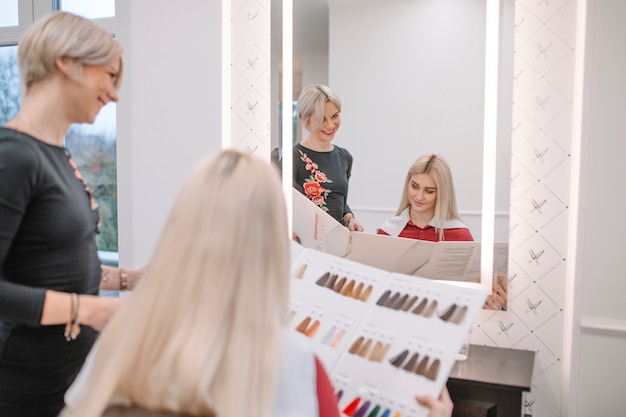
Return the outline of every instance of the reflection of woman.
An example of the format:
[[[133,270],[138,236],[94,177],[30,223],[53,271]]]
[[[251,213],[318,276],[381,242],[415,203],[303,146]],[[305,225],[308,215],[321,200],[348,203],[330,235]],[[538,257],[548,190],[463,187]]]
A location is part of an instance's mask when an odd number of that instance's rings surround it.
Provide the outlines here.
[[[356,219],[347,203],[348,191],[353,159],[351,154],[345,149],[337,146],[332,143],[341,122],[340,114],[341,108],[341,103],[338,97],[328,87],[321,85],[312,85],[303,89],[298,100],[297,111],[299,119],[308,131],[309,136],[293,148],[293,186],[313,202],[351,230],[363,231],[363,227]]]
[[[457,209],[454,187],[451,172],[445,159],[439,155],[429,154],[419,157],[409,169],[403,189],[401,201],[395,216],[382,224],[377,231],[380,234],[430,241],[472,241],[473,238],[469,230],[460,220]]]
[[[72,123],[93,123],[102,106],[117,100],[122,71],[122,47],[103,29],[86,19],[68,13],[58,12],[45,16],[33,24],[20,41],[18,50],[21,77],[25,95],[20,112],[0,130],[0,416],[57,416],[63,405],[63,395],[82,365],[98,334],[121,303],[120,299],[97,297],[98,289],[131,289],[140,271],[126,271],[102,266],[98,258],[95,237],[99,223],[97,205],[64,144],[64,136]]]
[[[279,179],[272,165],[248,154],[230,150],[222,152],[199,167],[188,180],[172,210],[151,262],[132,297],[112,320],[94,348],[75,384],[66,395],[67,406],[61,416],[97,417],[109,404],[131,404],[146,409],[175,412],[188,415],[246,417],[293,416],[338,417],[337,398],[327,375],[317,359],[284,325],[288,310],[289,288],[289,241],[287,235],[286,209]],[[445,388],[440,399],[419,396],[418,401],[431,408],[430,417],[450,417],[452,403]]]

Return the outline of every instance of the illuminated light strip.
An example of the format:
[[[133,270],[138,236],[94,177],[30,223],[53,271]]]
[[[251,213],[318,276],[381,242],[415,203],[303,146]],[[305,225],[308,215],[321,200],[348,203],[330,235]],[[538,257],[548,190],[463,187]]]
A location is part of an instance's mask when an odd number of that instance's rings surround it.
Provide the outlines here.
[[[222,149],[229,149],[231,146],[231,68],[231,15],[230,0],[222,0],[222,78],[222,89],[221,94],[222,106],[221,123]]]
[[[293,90],[293,0],[283,0],[282,5],[282,108],[281,129],[282,133],[280,146],[282,147],[282,181],[284,194],[286,200],[289,230],[289,237],[291,237],[292,227],[292,217],[293,210],[292,197],[293,145],[292,116]]]
[[[624,323],[611,323],[603,320],[582,317],[582,293],[581,286],[584,273],[583,257],[577,255],[584,245],[584,229],[580,209],[583,198],[580,188],[582,169],[583,136],[585,85],[585,73],[587,26],[587,19],[589,7],[587,0],[577,0],[575,60],[572,113],[572,136],[570,178],[570,194],[567,259],[565,298],[563,360],[561,402],[565,408],[561,414],[575,417],[579,415],[577,411],[577,395],[579,387],[581,338],[582,332],[599,334],[599,330],[607,335],[619,336],[624,334]],[[592,31],[594,23],[590,23]]]
[[[494,248],[496,167],[497,121],[498,87],[498,68],[500,4],[500,0],[487,0],[486,11],[485,56],[485,100],[484,123],[483,158],[483,182],[481,246],[481,286],[491,294],[493,278],[493,252]]]

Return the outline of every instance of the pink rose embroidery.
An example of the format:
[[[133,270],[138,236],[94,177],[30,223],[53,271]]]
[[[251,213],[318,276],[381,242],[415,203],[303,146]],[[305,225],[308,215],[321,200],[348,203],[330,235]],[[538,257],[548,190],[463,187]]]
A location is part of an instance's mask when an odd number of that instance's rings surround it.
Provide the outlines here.
[[[303,185],[305,195],[315,204],[324,210],[328,211],[326,204],[326,198],[332,191],[322,186],[322,183],[333,183],[326,175],[326,174],[318,170],[318,165],[311,160],[306,154],[299,150],[300,158],[305,164],[305,169],[311,173],[305,181]]]

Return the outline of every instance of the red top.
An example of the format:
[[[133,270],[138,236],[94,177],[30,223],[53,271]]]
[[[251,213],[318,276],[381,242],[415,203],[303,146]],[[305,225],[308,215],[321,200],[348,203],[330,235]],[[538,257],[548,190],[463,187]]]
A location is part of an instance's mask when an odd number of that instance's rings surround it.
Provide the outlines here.
[[[337,397],[335,391],[327,374],[323,366],[317,357],[315,357],[316,371],[317,378],[316,382],[317,388],[317,393],[319,408],[319,417],[340,417],[339,413]]]
[[[399,237],[436,242],[440,241],[438,231],[433,226],[427,225],[423,229],[417,226],[410,220],[398,236]],[[444,229],[444,241],[473,241],[473,238],[468,228],[452,228],[450,229]],[[376,233],[384,235],[390,235],[379,228]]]

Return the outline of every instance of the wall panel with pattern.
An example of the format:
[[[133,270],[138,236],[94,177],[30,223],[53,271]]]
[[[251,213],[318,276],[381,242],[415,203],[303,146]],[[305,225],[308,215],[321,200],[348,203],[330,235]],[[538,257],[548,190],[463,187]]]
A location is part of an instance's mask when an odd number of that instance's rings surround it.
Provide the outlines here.
[[[472,333],[473,343],[532,350],[536,352],[532,389],[525,397],[522,415],[543,416],[559,416],[563,407],[561,403],[565,329],[565,299],[570,195],[572,130],[577,1],[573,0],[516,0],[515,15],[515,39],[512,144],[509,283],[509,310],[505,312],[483,311]]]

